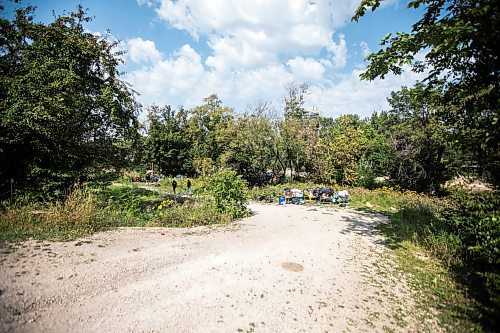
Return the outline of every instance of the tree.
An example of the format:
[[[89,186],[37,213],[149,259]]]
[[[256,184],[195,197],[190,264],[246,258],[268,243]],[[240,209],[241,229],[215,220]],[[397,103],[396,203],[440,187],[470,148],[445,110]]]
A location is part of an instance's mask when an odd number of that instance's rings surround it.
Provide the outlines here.
[[[159,107],[154,105],[149,107],[148,124],[148,132],[145,141],[145,153],[147,161],[156,165],[160,168],[160,172],[165,175],[172,175],[192,173],[192,166],[190,153],[191,141],[187,134],[187,130],[186,126],[187,120],[187,114],[182,108],[177,112],[173,111],[170,106]]]
[[[490,178],[497,186],[500,181],[500,133],[498,122],[500,115],[499,107],[500,87],[499,79],[500,67],[496,45],[500,29],[499,19],[500,2],[487,0],[415,0],[408,3],[409,8],[426,7],[423,17],[414,24],[410,33],[399,32],[394,36],[389,33],[380,43],[386,47],[368,56],[369,65],[360,78],[371,80],[378,77],[382,78],[389,73],[400,74],[404,65],[410,65],[414,71],[428,73],[424,82],[429,92],[437,90],[442,91],[439,103],[443,108],[439,118],[445,122],[460,144],[465,156],[472,156],[480,174]],[[358,21],[365,13],[368,8],[375,10],[380,4],[380,0],[363,0],[352,19]],[[421,61],[416,55],[425,53],[425,60]]]
[[[279,137],[277,154],[284,178],[288,169],[290,173],[290,180],[293,180],[297,172],[303,171],[306,163],[305,146],[302,144],[308,140],[308,133],[312,122],[307,117],[308,113],[304,106],[308,88],[306,84],[296,85],[294,82],[286,86],[287,94],[284,99],[284,118],[279,124]]]
[[[358,173],[357,185],[367,188],[373,188],[377,186],[376,178],[388,176],[390,167],[394,161],[395,153],[391,146],[389,141],[386,136],[380,133],[366,121],[363,125],[363,134],[366,139],[366,145],[362,155],[357,164],[357,175]]]
[[[198,174],[204,175],[212,172],[216,170],[220,167],[221,163],[220,159],[230,139],[227,132],[228,125],[233,118],[232,109],[227,107],[223,107],[221,102],[217,95],[213,94],[203,100],[205,104],[190,110],[190,117],[187,123],[187,130],[192,142],[192,151],[193,167]]]
[[[222,158],[223,164],[230,167],[235,170],[247,181],[252,185],[258,185],[262,184],[267,180],[266,176],[267,170],[274,169],[273,165],[275,160],[275,148],[277,137],[270,119],[264,113],[270,104],[260,102],[250,114],[245,114],[234,119],[228,126],[228,134],[231,140],[229,140]]]
[[[308,87],[305,83],[298,85],[295,83],[291,83],[286,86],[287,94],[284,100],[285,105],[284,110],[285,118],[289,118],[302,119],[307,115],[307,110],[304,108],[305,98],[308,92]]]
[[[391,97],[387,99],[392,109],[373,116],[371,121],[386,138],[391,150],[389,154],[391,161],[386,166],[386,171],[392,182],[401,187],[419,191],[434,192],[452,175],[453,169],[449,167],[453,162],[450,158],[453,147],[448,130],[439,119],[440,109],[439,103],[440,97],[439,92],[435,91],[431,94],[429,91],[425,92],[425,86],[421,83],[412,88],[403,87],[401,91],[391,93]]]
[[[103,170],[109,170],[120,166],[126,154],[122,140],[135,138],[137,126],[136,114],[139,108],[131,90],[119,78],[118,66],[121,62],[121,53],[115,51],[116,43],[107,41],[107,36],[98,36],[86,31],[83,24],[90,21],[82,7],[78,6],[76,11],[64,16],[58,16],[51,24],[33,23],[34,7],[28,7],[17,10],[14,18],[10,20],[4,17],[0,19],[0,164],[0,193],[5,193],[9,188],[9,183],[12,179],[16,189],[22,191],[43,192],[56,194],[76,181],[102,174]]]
[[[333,126],[324,129],[321,136],[328,148],[329,154],[328,158],[330,159],[333,170],[336,183],[343,185],[354,185],[358,180],[358,174],[357,165],[368,145],[368,140],[365,134],[364,125],[357,115],[346,115],[340,117],[335,120]]]
[[[395,153],[395,159],[389,168],[391,178],[403,187],[419,191],[433,192],[448,179],[450,175],[448,166],[445,157],[450,139],[445,127],[440,122],[438,117],[439,107],[436,102],[439,98],[438,94],[431,95],[427,93],[427,99],[422,98],[424,87],[420,84],[411,89],[405,87],[399,92],[393,92],[388,100],[392,108],[389,112],[397,115],[400,120],[398,124],[394,126],[390,141]]]

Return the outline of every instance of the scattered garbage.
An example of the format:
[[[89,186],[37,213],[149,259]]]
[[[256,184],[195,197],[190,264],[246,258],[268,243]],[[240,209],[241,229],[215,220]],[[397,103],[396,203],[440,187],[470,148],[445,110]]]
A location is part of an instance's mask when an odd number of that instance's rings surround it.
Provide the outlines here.
[[[347,190],[342,190],[336,193],[334,189],[330,187],[321,187],[314,189],[305,189],[305,190],[285,188],[283,191],[283,195],[278,198],[278,205],[289,204],[304,204],[305,200],[309,200],[314,201],[317,203],[331,203],[329,204],[338,203],[340,207],[345,207],[350,200],[350,196]]]
[[[305,203],[304,196],[304,191],[303,191],[299,189],[289,189],[287,188],[283,190],[283,191],[285,202],[285,203],[298,204],[303,204]]]

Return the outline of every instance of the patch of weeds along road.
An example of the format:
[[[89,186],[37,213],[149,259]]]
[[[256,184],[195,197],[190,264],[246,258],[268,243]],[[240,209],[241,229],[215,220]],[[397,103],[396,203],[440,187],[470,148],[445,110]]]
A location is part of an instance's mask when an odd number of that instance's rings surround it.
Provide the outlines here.
[[[465,297],[450,274],[438,260],[430,258],[424,260],[418,255],[422,250],[415,245],[409,242],[403,242],[401,247],[395,250],[399,268],[405,275],[409,276],[409,283],[414,293],[417,302],[418,310],[417,314],[420,323],[425,323],[427,318],[432,318],[437,314],[439,325],[451,331],[458,332],[478,332],[482,331],[481,326],[471,320],[471,316],[476,315],[472,311],[476,310],[476,306],[471,299]],[[431,331],[431,327],[426,328]]]
[[[233,210],[224,211],[218,208],[208,195],[202,196],[181,196],[135,187],[109,185],[96,187],[85,187],[76,189],[69,195],[56,201],[40,202],[28,197],[19,197],[15,199],[0,202],[0,242],[10,242],[23,241],[30,238],[37,240],[46,240],[67,241],[90,235],[96,232],[103,231],[118,227],[190,227],[203,225],[228,224],[241,216],[237,215]],[[74,246],[80,246],[88,241],[78,241]]]
[[[357,193],[353,191],[353,202],[352,206],[365,212],[382,213],[389,217],[389,221],[378,226],[379,230],[387,239],[386,245],[390,248],[389,253],[397,270],[391,269],[391,274],[402,274],[408,282],[417,304],[416,319],[422,325],[419,329],[425,331],[433,331],[438,326],[446,331],[461,332],[481,332],[486,329],[482,322],[483,307],[473,298],[469,296],[467,287],[459,282],[462,275],[455,275],[453,268],[453,248],[451,243],[446,243],[446,239],[438,237],[444,228],[439,219],[440,212],[448,203],[439,199],[422,196],[412,192],[404,193],[384,189],[376,191],[361,190]],[[402,316],[395,312],[393,320],[398,321]],[[406,324],[397,322],[399,326]],[[370,202],[369,207],[365,202]]]

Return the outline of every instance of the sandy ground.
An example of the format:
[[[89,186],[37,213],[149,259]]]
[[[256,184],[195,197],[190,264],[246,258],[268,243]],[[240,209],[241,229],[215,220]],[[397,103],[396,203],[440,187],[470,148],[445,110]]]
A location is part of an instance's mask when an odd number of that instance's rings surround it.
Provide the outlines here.
[[[154,228],[125,228],[70,242],[59,243],[30,241],[0,248],[0,331],[5,332],[328,332],[421,331],[421,324],[413,318],[415,305],[404,279],[394,267],[389,249],[374,228],[384,217],[364,214],[347,209],[251,204],[254,216],[227,227],[180,229]]]

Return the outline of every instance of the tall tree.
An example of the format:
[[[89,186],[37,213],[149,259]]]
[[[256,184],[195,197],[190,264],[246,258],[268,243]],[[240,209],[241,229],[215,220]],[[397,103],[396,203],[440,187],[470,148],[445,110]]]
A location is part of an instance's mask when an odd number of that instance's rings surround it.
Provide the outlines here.
[[[216,170],[220,167],[221,163],[220,159],[230,138],[227,134],[227,129],[229,124],[233,118],[233,109],[222,106],[222,102],[214,93],[203,100],[204,104],[191,110],[187,125],[189,135],[192,141],[192,151],[193,167],[198,174],[203,175],[210,173]]]
[[[2,16],[0,23],[0,194],[9,189],[8,181],[13,180],[16,190],[51,191],[63,189],[78,179],[95,176],[106,170],[119,166],[124,156],[124,146],[118,142],[136,135],[138,105],[131,90],[119,78],[118,66],[121,62],[121,52],[116,52],[116,42],[109,42],[106,36],[98,36],[86,31],[83,25],[91,20],[79,5],[76,11],[56,18],[51,24],[35,23],[33,19],[34,7],[28,7],[17,10],[12,21]]]
[[[303,83],[299,85],[293,82],[288,84],[285,88],[286,88],[287,94],[284,99],[284,110],[285,118],[289,118],[302,119],[307,116],[307,111],[304,106],[308,92],[308,86]]]
[[[177,112],[173,111],[170,106],[161,107],[153,105],[149,107],[147,136],[145,140],[145,150],[146,160],[159,167],[160,171],[163,175],[172,175],[192,173],[192,166],[190,153],[191,141],[187,133],[186,122],[187,124],[187,114],[182,108]]]
[[[291,181],[299,171],[303,171],[306,163],[306,154],[305,147],[302,143],[306,141],[311,124],[310,119],[307,117],[308,113],[304,106],[308,90],[308,86],[305,84],[298,85],[294,83],[290,83],[286,88],[287,93],[284,99],[284,117],[279,126],[278,154],[282,167],[283,177],[288,169],[290,176]]]
[[[266,175],[266,171],[274,169],[273,165],[275,160],[275,148],[277,137],[270,119],[264,113],[268,103],[260,103],[252,113],[243,115],[234,119],[230,124],[228,128],[228,134],[231,139],[228,142],[223,158],[224,165],[229,166],[233,169],[252,185],[258,185],[262,184],[267,180]]]
[[[452,146],[450,136],[446,128],[439,119],[440,107],[438,103],[440,97],[438,92],[425,92],[426,98],[423,97],[425,87],[421,84],[417,84],[413,89],[403,87],[401,91],[392,93],[388,101],[392,108],[387,113],[393,120],[393,124],[390,130],[389,142],[393,150],[393,160],[388,166],[388,171],[393,181],[400,186],[414,190],[432,192],[438,189],[441,184],[451,176],[450,160],[446,157]]]
[[[363,122],[355,115],[345,115],[336,119],[332,126],[322,129],[320,134],[328,151],[327,159],[330,161],[332,169],[330,170],[333,174],[336,183],[343,185],[354,185],[358,180],[358,174],[357,165],[368,145],[368,140],[366,136]]]
[[[415,0],[408,3],[409,8],[425,7],[423,17],[415,23],[409,33],[399,32],[394,36],[390,33],[381,41],[384,48],[368,56],[369,65],[361,77],[370,80],[378,77],[382,78],[389,73],[401,74],[403,65],[410,65],[414,71],[427,73],[425,83],[430,91],[439,90],[443,91],[439,103],[444,107],[440,119],[445,121],[460,143],[465,156],[472,156],[480,174],[490,178],[497,186],[500,182],[500,132],[498,122],[500,115],[499,107],[500,93],[500,62],[496,45],[500,30],[500,1],[482,0]],[[369,7],[374,11],[380,4],[381,0],[363,0],[357,10],[353,20],[359,20]],[[424,53],[424,60],[419,60],[419,53]]]

